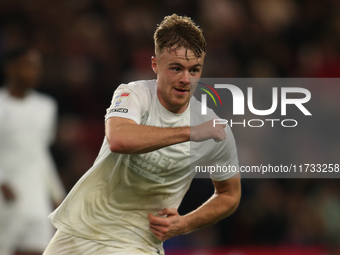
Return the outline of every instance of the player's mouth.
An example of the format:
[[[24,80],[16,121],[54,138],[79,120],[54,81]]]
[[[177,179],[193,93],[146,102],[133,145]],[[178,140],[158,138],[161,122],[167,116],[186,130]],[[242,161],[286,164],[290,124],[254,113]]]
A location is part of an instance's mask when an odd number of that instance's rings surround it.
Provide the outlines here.
[[[183,95],[190,92],[190,91],[191,90],[187,89],[174,88],[174,89],[178,94]]]

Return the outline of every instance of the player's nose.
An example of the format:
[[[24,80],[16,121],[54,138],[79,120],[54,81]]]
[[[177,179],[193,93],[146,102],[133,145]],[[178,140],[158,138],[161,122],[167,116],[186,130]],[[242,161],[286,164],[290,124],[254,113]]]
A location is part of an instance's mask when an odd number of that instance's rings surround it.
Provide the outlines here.
[[[182,75],[180,79],[180,83],[184,84],[185,85],[190,84],[190,75],[188,71],[184,71],[182,74]]]

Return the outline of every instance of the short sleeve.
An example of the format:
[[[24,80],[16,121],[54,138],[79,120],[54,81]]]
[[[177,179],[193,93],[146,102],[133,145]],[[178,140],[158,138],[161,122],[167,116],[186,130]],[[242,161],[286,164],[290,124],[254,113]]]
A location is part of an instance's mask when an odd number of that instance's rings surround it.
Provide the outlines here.
[[[1,138],[1,133],[3,128],[2,126],[2,122],[3,124],[5,120],[4,119],[5,111],[4,106],[2,100],[3,102],[3,98],[0,97],[0,140]]]
[[[1,165],[0,168],[0,187],[2,183],[6,182],[5,173],[4,175],[2,168],[1,170]]]
[[[2,137],[1,131],[2,133],[2,127],[1,123],[5,122],[4,121],[3,114],[4,116],[4,108],[2,104],[1,103],[2,98],[0,98],[0,146],[4,143],[1,141]],[[5,175],[2,169],[1,162],[0,163],[0,184],[4,182],[5,182],[6,178],[5,180]]]
[[[134,120],[138,124],[140,124],[143,111],[143,101],[146,102],[148,101],[146,93],[140,86],[136,85],[131,85],[121,84],[114,93],[111,103],[111,106],[106,110],[105,120],[111,117],[120,117]]]
[[[239,165],[238,161],[237,150],[234,137],[232,132],[228,124],[225,129],[226,133],[226,139],[218,143],[213,154],[215,156],[213,162],[215,166],[220,166],[219,171],[215,171],[210,173],[210,178],[215,181],[223,181],[232,177],[238,173],[239,169]]]
[[[51,97],[50,104],[51,112],[50,117],[50,121],[49,126],[50,124],[49,131],[49,143],[52,144],[56,141],[56,136],[58,124],[58,107],[57,102],[53,99]]]

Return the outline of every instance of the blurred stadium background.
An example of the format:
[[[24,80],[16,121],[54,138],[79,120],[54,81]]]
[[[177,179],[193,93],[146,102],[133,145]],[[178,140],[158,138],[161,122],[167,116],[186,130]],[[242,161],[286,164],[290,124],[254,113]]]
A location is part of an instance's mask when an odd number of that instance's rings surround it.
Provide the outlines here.
[[[93,163],[102,142],[104,134],[104,115],[115,89],[119,84],[139,79],[155,78],[150,65],[153,52],[153,32],[165,15],[175,13],[192,17],[203,29],[208,45],[203,77],[340,77],[340,1],[334,0],[133,0],[0,0],[0,53],[2,57],[5,50],[27,42],[41,51],[44,57],[44,76],[40,90],[53,96],[59,102],[59,119],[58,138],[53,148],[53,153],[66,189],[70,190],[75,183]],[[165,243],[167,254],[245,254],[340,254],[340,179],[317,180],[313,179],[248,179],[243,181],[243,195],[240,206],[235,214],[215,225],[188,235],[172,239]],[[264,139],[247,137],[241,130],[235,130],[235,135],[239,150],[240,163],[249,165],[282,155],[293,148],[283,146],[280,155],[274,154]],[[180,209],[183,214],[195,208],[206,200],[214,191],[210,180],[195,179]],[[339,119],[340,109],[331,104],[326,104],[328,98],[337,98],[340,94],[340,86],[320,87],[319,92],[323,99],[330,115],[324,118]],[[317,151],[308,135],[302,133],[289,141],[303,143],[299,153],[307,162]],[[331,137],[334,156],[339,159],[339,135]],[[327,127],[316,125],[315,129],[327,131]],[[259,145],[248,147],[247,142]]]

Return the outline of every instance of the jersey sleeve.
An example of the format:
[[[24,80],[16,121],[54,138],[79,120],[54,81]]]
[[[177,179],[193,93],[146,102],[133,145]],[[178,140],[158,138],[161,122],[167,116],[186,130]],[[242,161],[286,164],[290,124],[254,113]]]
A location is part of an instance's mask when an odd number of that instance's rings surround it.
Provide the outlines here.
[[[1,98],[0,101],[0,146],[2,146],[3,142],[2,140],[1,142],[2,138],[2,127],[1,123],[5,122],[4,121],[3,114],[4,116],[4,107],[3,109],[1,102]],[[2,165],[0,160],[0,184],[4,183],[6,180],[5,175],[2,169]]]
[[[0,187],[1,185],[1,184],[5,182],[6,181],[5,176],[2,169],[1,170],[1,165],[0,167]]]
[[[210,178],[215,181],[223,181],[232,177],[238,173],[239,169],[239,165],[238,161],[237,150],[235,140],[232,132],[228,124],[225,129],[226,133],[226,139],[218,143],[216,147],[213,155],[215,155],[214,160],[214,165],[219,166],[221,170],[212,172],[210,174]]]
[[[44,175],[44,179],[45,183],[53,202],[56,204],[60,204],[66,195],[66,192],[61,179],[59,175],[54,161],[52,156],[49,152],[46,156],[45,154],[47,164],[45,168]],[[48,118],[49,118],[48,133],[48,145],[52,145],[55,140],[56,136],[58,108],[57,103],[53,98],[49,98],[48,102],[48,106],[50,110]]]
[[[49,130],[48,139],[49,145],[53,144],[56,140],[57,129],[58,123],[58,109],[57,102],[53,99],[51,99],[50,102],[50,106],[51,110],[50,117]]]
[[[107,109],[105,117],[105,121],[111,117],[120,117],[130,119],[134,121],[138,124],[142,123],[141,122],[141,118],[143,113],[144,106],[144,102],[148,101],[146,93],[143,89],[136,85],[131,85],[121,84],[114,93],[111,103],[111,106]]]
[[[56,203],[56,204],[60,204],[65,197],[66,196],[66,192],[63,184],[61,179],[55,166],[52,162],[52,158],[49,158],[51,164],[46,169],[44,173],[44,180],[47,188],[51,197],[52,201]]]

